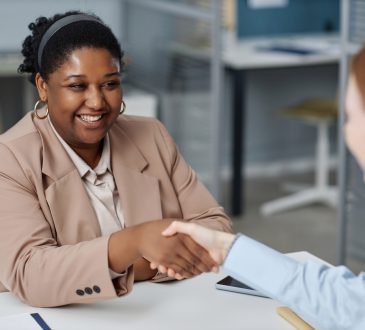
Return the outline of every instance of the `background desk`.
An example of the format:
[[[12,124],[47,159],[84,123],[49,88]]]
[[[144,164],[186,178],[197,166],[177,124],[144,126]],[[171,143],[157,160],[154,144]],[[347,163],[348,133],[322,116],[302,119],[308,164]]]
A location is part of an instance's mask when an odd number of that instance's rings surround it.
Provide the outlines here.
[[[334,63],[338,63],[340,58],[339,39],[337,35],[325,35],[302,35],[272,38],[259,38],[243,40],[234,40],[232,36],[228,37],[224,46],[223,56],[222,60],[226,69],[230,73],[232,81],[232,161],[231,215],[239,215],[243,210],[244,201],[242,169],[244,166],[245,150],[243,140],[245,136],[245,74],[246,70],[319,65]],[[267,50],[271,46],[276,46],[281,45],[290,48],[313,50],[313,54],[303,55],[299,55],[294,53],[273,51]]]
[[[34,308],[21,303],[16,297],[9,293],[0,293],[0,316],[24,313],[38,312],[42,316],[52,329],[134,329],[184,330],[191,329],[233,329],[292,330],[294,328],[276,313],[276,307],[283,305],[270,299],[223,291],[215,289],[214,284],[225,275],[223,274],[204,274],[190,280],[158,284],[146,282],[137,283],[129,296],[91,304],[73,305],[57,308]],[[305,252],[291,254],[298,260],[318,259]]]

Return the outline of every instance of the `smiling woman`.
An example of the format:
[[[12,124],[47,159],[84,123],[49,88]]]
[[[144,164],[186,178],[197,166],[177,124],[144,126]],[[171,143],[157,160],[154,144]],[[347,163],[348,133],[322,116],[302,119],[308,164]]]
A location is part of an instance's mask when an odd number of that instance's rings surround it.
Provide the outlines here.
[[[213,269],[217,265],[207,251],[185,235],[164,238],[161,233],[174,219],[198,223],[204,226],[231,232],[231,223],[223,210],[197,178],[194,172],[181,156],[175,144],[162,124],[154,119],[122,115],[124,107],[121,79],[123,53],[117,40],[109,28],[96,16],[79,12],[67,12],[50,18],[40,17],[28,26],[32,32],[23,43],[24,62],[19,66],[19,73],[29,73],[29,80],[37,87],[39,98],[33,111],[0,137],[0,291],[11,291],[24,301],[35,306],[56,306],[74,303],[84,303],[124,295],[131,291],[134,281],[149,280],[158,281],[168,279],[167,274],[158,273],[150,268],[150,263],[163,264],[182,276],[188,278]]]
[[[35,79],[40,98],[47,103],[52,124],[56,130],[67,144],[92,168],[96,166],[101,156],[99,144],[118,117],[120,112],[122,96],[120,70],[120,62],[112,57],[112,55],[108,50],[101,48],[82,47],[73,51],[68,58],[55,72],[51,73],[46,82],[38,72]]]

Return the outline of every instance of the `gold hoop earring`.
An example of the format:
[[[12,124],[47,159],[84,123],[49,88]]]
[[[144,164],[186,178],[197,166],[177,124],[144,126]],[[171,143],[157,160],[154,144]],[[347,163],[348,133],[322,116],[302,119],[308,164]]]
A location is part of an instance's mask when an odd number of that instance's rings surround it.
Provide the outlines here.
[[[122,101],[122,107],[119,114],[120,114],[120,115],[124,113],[126,109],[126,105],[123,99]]]
[[[39,100],[35,103],[33,111],[35,115],[37,118],[42,120],[46,118],[47,118],[49,112],[48,109],[47,103],[41,100]],[[46,113],[43,115],[41,115],[37,112],[44,107],[45,104],[46,106]],[[40,107],[38,107],[38,106],[43,103],[44,105]]]

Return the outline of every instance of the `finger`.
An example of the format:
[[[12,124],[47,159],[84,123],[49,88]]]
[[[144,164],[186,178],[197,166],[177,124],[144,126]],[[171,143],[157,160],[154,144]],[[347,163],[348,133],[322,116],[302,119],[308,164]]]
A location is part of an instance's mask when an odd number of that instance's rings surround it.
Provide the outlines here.
[[[173,277],[177,280],[181,280],[185,278],[179,274],[174,272],[172,269],[168,269],[168,273],[167,271],[168,276]],[[175,274],[174,275],[174,276],[171,275]]]
[[[160,264],[158,267],[159,271],[163,273],[167,273],[168,269],[169,268],[173,269],[175,273],[179,273],[181,275],[186,278],[190,278],[198,274],[194,269],[193,265],[188,261],[181,256],[184,252],[190,253],[185,246],[179,240],[175,238],[170,238],[177,241],[172,245],[172,249],[175,253],[171,258],[170,260],[165,260],[164,265]]]
[[[184,277],[177,273],[175,274],[175,278],[176,280],[180,280],[184,279]]]
[[[153,269],[159,268],[158,267],[158,265],[156,263],[152,262],[150,264],[150,268]]]
[[[175,221],[171,223],[170,226],[165,229],[162,233],[162,235],[167,236],[171,236],[177,233],[183,233],[189,235],[190,235],[193,230],[195,224],[183,222],[181,221]]]
[[[176,221],[175,221],[171,223],[168,227],[163,230],[161,234],[164,236],[171,236],[175,234],[176,234],[177,230],[176,232],[176,227],[175,225]]]
[[[168,268],[168,270],[166,267],[162,265],[159,265],[155,267],[157,267],[159,272],[163,274],[167,274],[170,277],[172,277],[176,279],[177,280],[181,280],[185,278],[180,274],[175,272],[172,268]],[[189,276],[192,277],[193,275]]]
[[[216,262],[212,259],[208,251],[207,251],[202,247],[196,243],[189,237],[185,235],[182,235],[181,238],[184,244],[192,255],[194,256],[193,261],[194,265],[201,273],[204,272],[210,272],[213,268],[213,267],[217,266]]]
[[[158,263],[162,264],[168,268],[172,268],[175,272],[187,278],[197,275],[201,273],[194,265],[194,261],[196,263],[200,262],[189,250],[183,243],[178,236],[164,238],[169,241],[169,248],[168,246],[169,253]]]
[[[219,273],[219,268],[220,267],[216,266],[214,267],[213,267],[211,271],[215,273]]]
[[[163,265],[159,265],[158,268],[158,270],[159,272],[164,274],[167,273],[167,268],[164,266]]]
[[[182,258],[177,258],[176,263],[168,267],[170,268],[176,273],[180,274],[181,276],[185,278],[189,278],[193,277],[198,274],[192,265]]]
[[[177,251],[179,254],[179,264],[182,270],[183,270],[191,274],[189,277],[195,276],[200,274],[203,272],[197,268],[196,265],[200,263],[200,260],[193,254],[192,254],[186,246],[182,244],[182,247],[178,250]],[[185,274],[181,273],[180,274],[186,277]]]
[[[186,278],[191,278],[195,276],[195,274],[185,271],[181,268],[180,267],[172,266],[174,268],[169,268],[166,270],[166,274],[170,277],[172,277],[178,280],[180,280]]]
[[[171,268],[170,267],[167,271],[167,275],[170,277],[174,278],[176,274],[175,271]]]

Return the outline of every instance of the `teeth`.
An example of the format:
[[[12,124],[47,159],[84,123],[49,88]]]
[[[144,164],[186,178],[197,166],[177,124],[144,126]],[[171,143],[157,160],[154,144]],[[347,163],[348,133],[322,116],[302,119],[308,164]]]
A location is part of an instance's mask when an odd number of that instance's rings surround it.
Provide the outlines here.
[[[102,115],[80,115],[81,120],[88,122],[94,122],[99,120],[100,118],[101,120]]]

